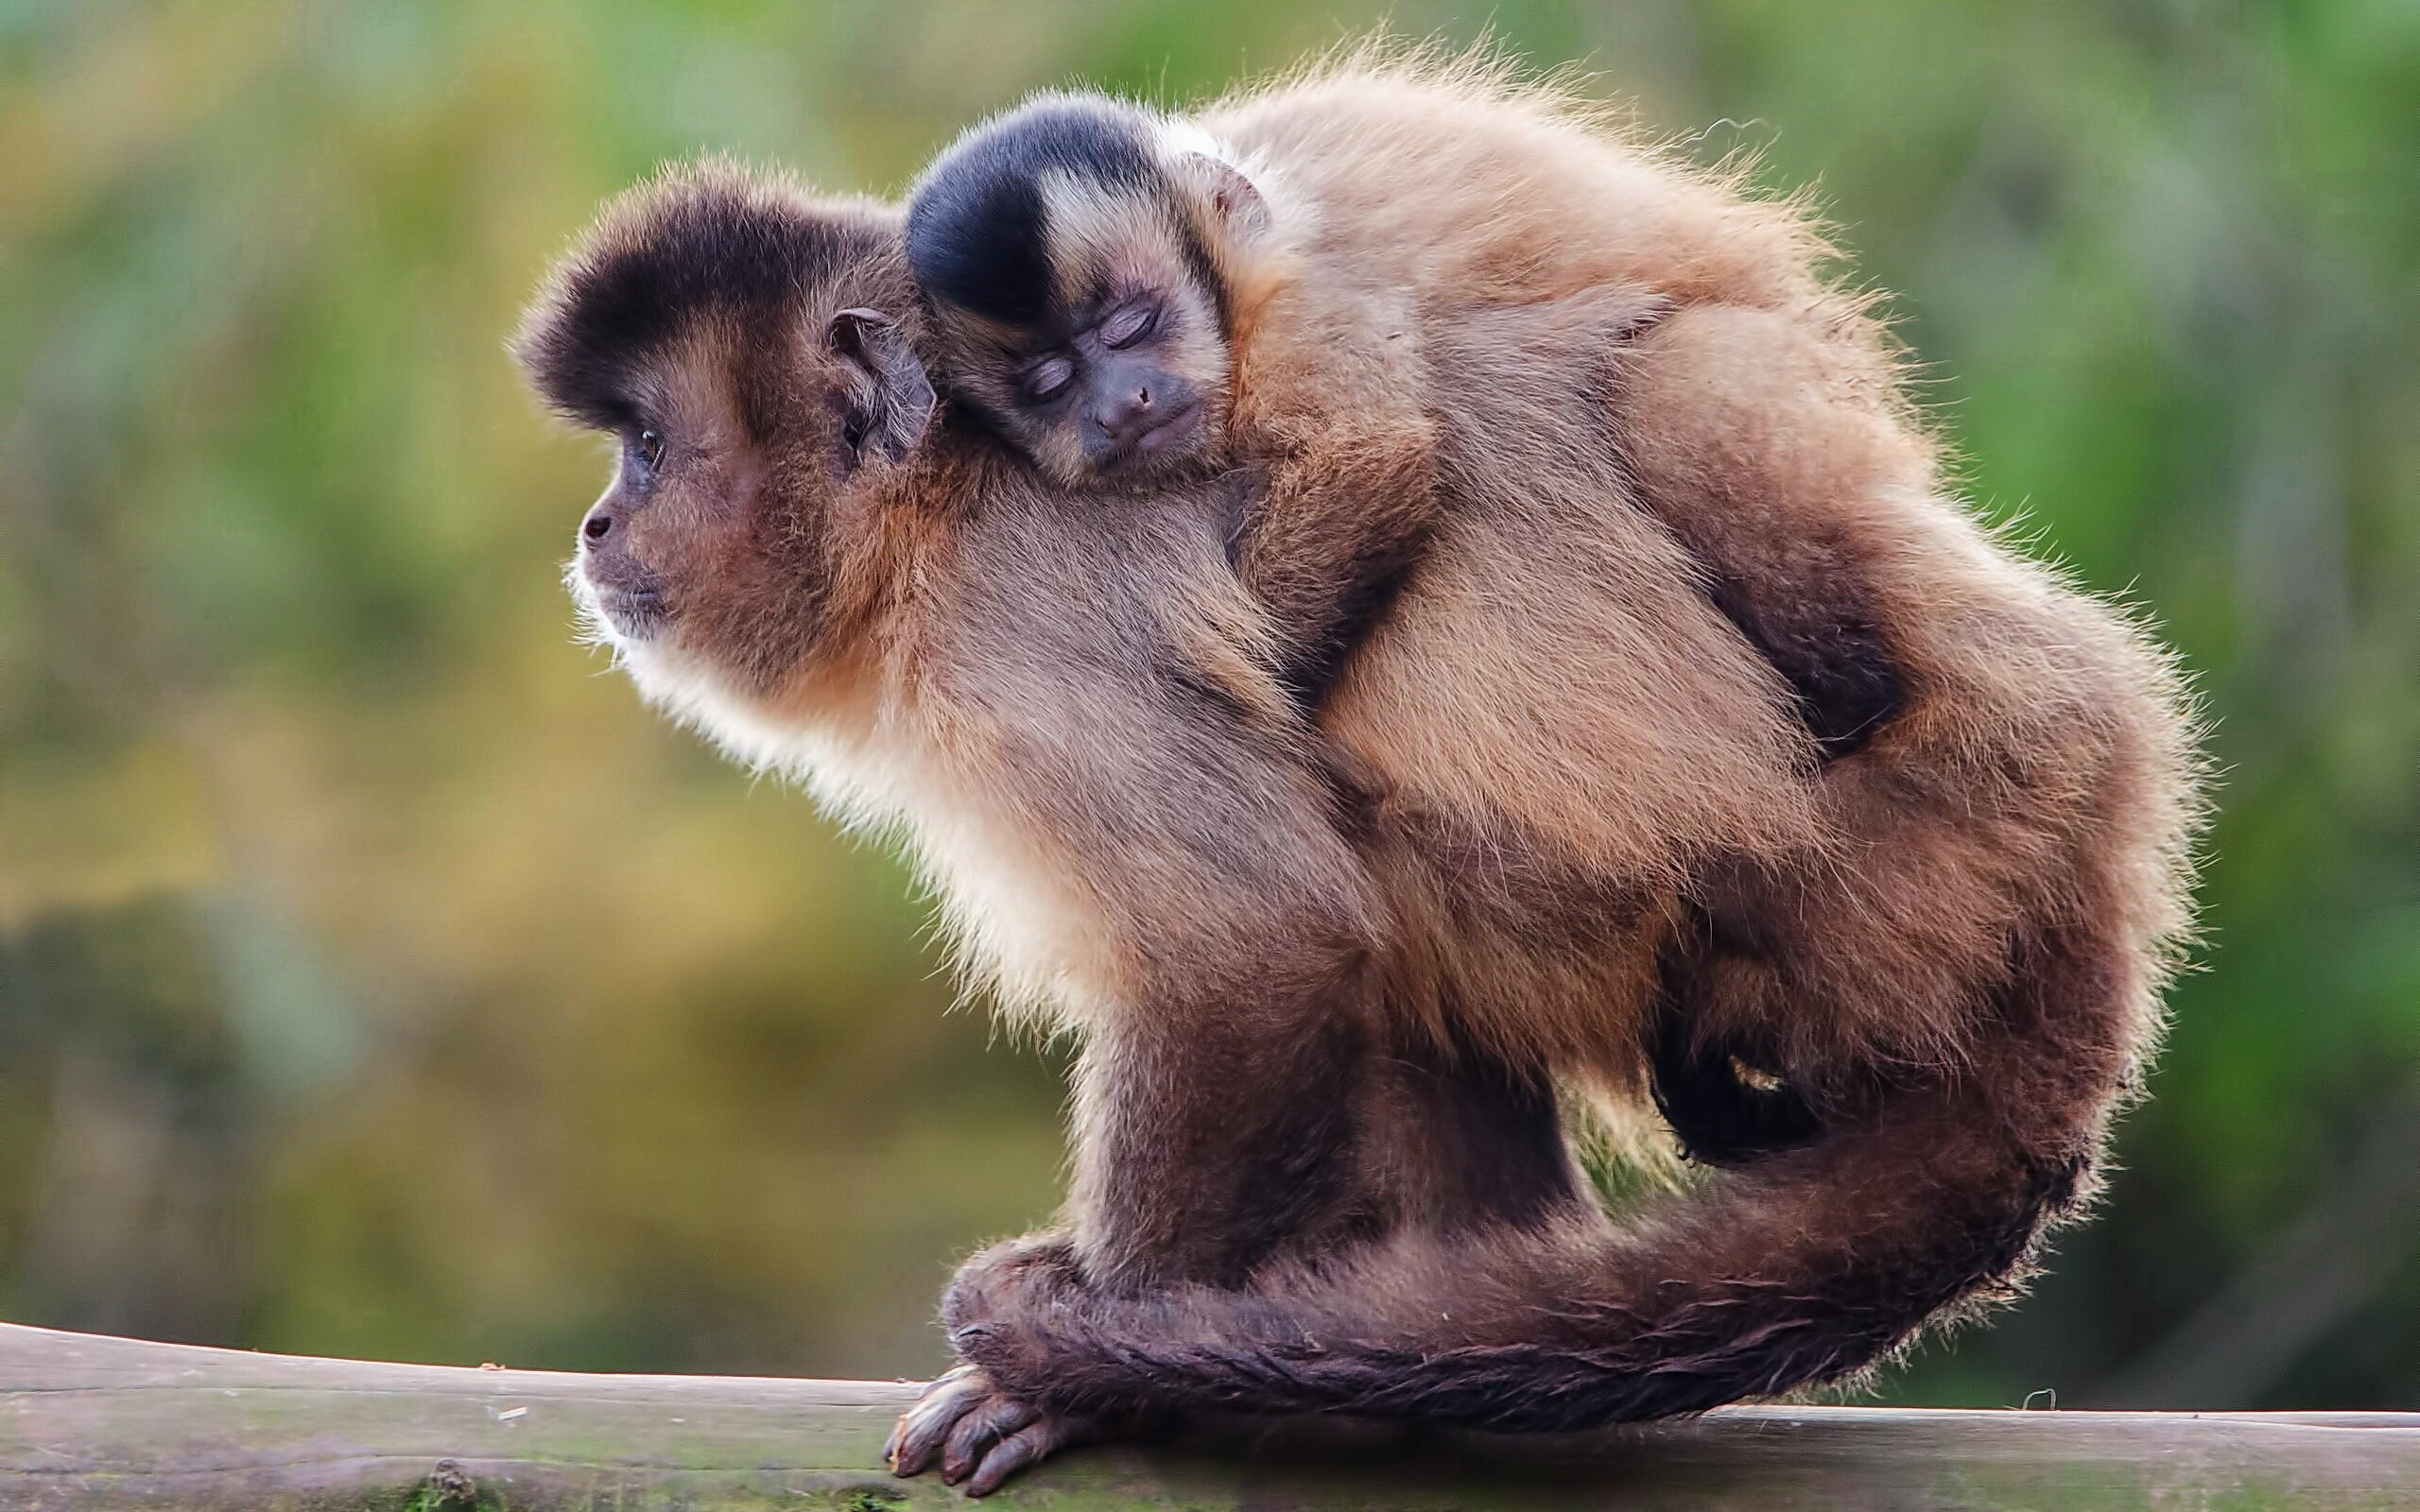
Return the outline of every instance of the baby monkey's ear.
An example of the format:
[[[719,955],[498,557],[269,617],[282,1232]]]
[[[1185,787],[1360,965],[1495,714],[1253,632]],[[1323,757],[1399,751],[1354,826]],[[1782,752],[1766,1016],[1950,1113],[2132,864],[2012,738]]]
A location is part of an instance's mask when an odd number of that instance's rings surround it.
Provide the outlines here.
[[[923,365],[890,315],[865,307],[838,311],[829,321],[828,341],[832,351],[856,369],[858,380],[844,400],[843,438],[853,469],[872,448],[894,463],[908,455],[922,441],[937,405],[937,395]]]
[[[1251,249],[1271,232],[1275,220],[1266,198],[1243,170],[1205,152],[1188,150],[1177,154],[1170,171],[1192,192],[1197,203],[1205,209],[1213,224],[1208,229],[1237,249]]]

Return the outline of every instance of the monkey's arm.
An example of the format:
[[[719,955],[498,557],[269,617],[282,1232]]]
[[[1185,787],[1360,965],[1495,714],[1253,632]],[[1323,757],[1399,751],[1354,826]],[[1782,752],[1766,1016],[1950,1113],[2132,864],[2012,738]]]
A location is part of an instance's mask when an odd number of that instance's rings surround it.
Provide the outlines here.
[[[1063,1228],[994,1247],[962,1266],[951,1294],[984,1293],[1019,1271],[1057,1270],[1110,1296],[1189,1283],[1232,1288],[1276,1254],[1334,1246],[1360,1197],[1345,1168],[1365,1088],[1378,924],[1369,883],[1333,824],[1334,797],[1302,745],[1303,728],[1255,661],[1240,652],[1199,658],[1163,646],[1149,667],[1119,666],[1132,641],[1087,638],[1036,656],[1060,685],[1042,696],[1016,678],[990,679],[1025,696],[981,719],[1002,734],[979,763],[1080,891],[1094,958],[1074,1088],[1072,1188]],[[1093,1414],[1047,1411],[963,1368],[937,1383],[895,1429],[886,1454],[897,1473],[914,1474],[938,1461],[945,1479],[982,1496],[1019,1468],[1093,1434]],[[1094,628],[1080,597],[1049,601],[1063,611],[1049,630]],[[1091,573],[1091,583],[1131,580],[1119,573]]]
[[[959,606],[952,629],[965,646],[947,685],[960,781],[1008,821],[1049,886],[1039,897],[988,900],[977,934],[1042,923],[1059,942],[1030,974],[1036,991],[1057,994],[1084,1044],[1074,1074],[1069,1232],[1088,1278],[1113,1289],[1190,1280],[1236,1284],[1279,1243],[1299,1240],[1330,1215],[1337,1157],[1353,1134],[1358,1079],[1372,1023],[1382,906],[1362,861],[1342,833],[1340,793],[1300,722],[1253,650],[1260,621],[1224,565],[1213,499],[1103,518],[1056,500],[991,524],[970,555],[1016,568],[989,602]]]
[[[1344,438],[1344,446],[1362,440],[1360,452],[1282,459],[1270,468],[1260,505],[1244,517],[1233,548],[1236,569],[1248,591],[1263,604],[1277,633],[1276,677],[1298,708],[1308,713],[1324,703],[1352,652],[1386,614],[1424,549],[1434,524],[1435,498],[1427,456],[1412,449],[1390,452],[1374,439]]]
[[[1302,711],[1322,705],[1355,647],[1384,616],[1427,542],[1438,510],[1436,428],[1418,318],[1401,296],[1360,290],[1340,268],[1318,267],[1292,280],[1254,311],[1236,348],[1234,428],[1258,488],[1230,543],[1231,558],[1247,590],[1265,607],[1279,636],[1277,676]]]
[[[1351,274],[1332,268],[1278,300],[1257,318],[1274,334],[1247,342],[1238,364],[1237,428],[1264,473],[1258,505],[1246,512],[1232,549],[1244,586],[1267,607],[1280,638],[1279,679],[1306,713],[1323,704],[1353,652],[1386,615],[1429,546],[1450,495],[1440,480],[1441,418],[1441,393],[1478,374],[1516,401],[1561,409],[1597,397],[1574,373],[1599,373],[1665,315],[1667,301],[1634,288],[1611,285],[1564,300],[1443,311],[1414,309],[1405,299],[1357,288]]]
[[[1230,926],[1214,940],[1198,932],[1157,963],[1156,980],[1138,984],[1133,999],[1092,1031],[1075,1072],[1074,1169],[1069,1207],[1076,1255],[1087,1278],[1111,1289],[1131,1290],[1184,1281],[1234,1286],[1278,1249],[1300,1245],[1339,1221],[1371,1013],[1369,948],[1332,916],[1254,917],[1264,900],[1215,899],[1204,890],[1205,919]]]

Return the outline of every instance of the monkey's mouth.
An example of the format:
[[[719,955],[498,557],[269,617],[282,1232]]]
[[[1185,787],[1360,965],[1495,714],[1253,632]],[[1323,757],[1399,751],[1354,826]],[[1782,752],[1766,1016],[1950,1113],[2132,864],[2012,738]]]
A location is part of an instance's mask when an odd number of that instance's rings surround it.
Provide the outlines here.
[[[596,572],[593,567],[579,574],[586,602],[596,620],[617,639],[628,641],[646,640],[662,629],[671,617],[671,609],[661,582],[650,574],[625,580],[608,580]]]
[[[660,628],[669,617],[669,610],[661,590],[653,587],[631,589],[599,585],[596,589],[596,600],[600,612],[618,633],[631,639],[641,639]]]
[[[1108,460],[1107,467],[1114,469],[1139,469],[1187,454],[1201,428],[1201,404],[1196,401],[1174,410],[1124,443]]]
[[[1198,404],[1187,404],[1136,437],[1130,447],[1136,454],[1163,453],[1183,449],[1199,431],[1201,407]]]

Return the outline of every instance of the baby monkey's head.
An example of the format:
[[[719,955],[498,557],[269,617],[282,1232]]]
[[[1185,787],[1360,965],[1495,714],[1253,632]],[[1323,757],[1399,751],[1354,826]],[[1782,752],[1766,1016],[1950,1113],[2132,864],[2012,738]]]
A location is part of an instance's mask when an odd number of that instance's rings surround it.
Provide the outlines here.
[[[1071,484],[1101,473],[1150,474],[1201,455],[1220,438],[1230,400],[1232,297],[1236,268],[1268,231],[1269,206],[1249,178],[1179,124],[1098,95],[1056,95],[1028,104],[974,129],[937,159],[914,189],[907,220],[908,261],[934,314],[941,360],[959,393],[1045,471]]]
[[[582,521],[571,579],[576,595],[650,696],[696,713],[707,699],[763,699],[828,645],[856,584],[867,579],[879,493],[924,439],[937,400],[900,318],[916,317],[895,212],[868,202],[816,200],[789,184],[711,163],[673,170],[614,202],[555,270],[527,314],[513,349],[531,383],[560,414],[617,441],[616,474]]]

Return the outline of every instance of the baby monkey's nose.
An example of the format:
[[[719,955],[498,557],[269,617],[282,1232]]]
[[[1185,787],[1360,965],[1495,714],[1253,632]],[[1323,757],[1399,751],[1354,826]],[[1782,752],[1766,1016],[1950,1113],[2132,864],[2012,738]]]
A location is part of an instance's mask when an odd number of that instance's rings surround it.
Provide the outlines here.
[[[1126,387],[1115,392],[1101,404],[1097,415],[1098,422],[1106,434],[1122,442],[1153,421],[1153,395],[1149,384],[1137,384]]]

